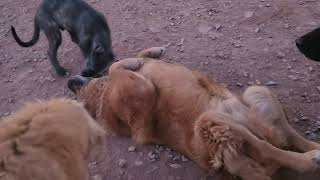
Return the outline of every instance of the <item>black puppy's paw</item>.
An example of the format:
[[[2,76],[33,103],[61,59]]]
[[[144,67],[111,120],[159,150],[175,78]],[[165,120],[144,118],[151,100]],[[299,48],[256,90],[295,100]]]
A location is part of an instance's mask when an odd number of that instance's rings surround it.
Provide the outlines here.
[[[66,69],[65,69],[61,67],[61,68],[56,69],[57,74],[60,76],[61,76],[65,77],[69,75],[69,74]]]
[[[70,90],[75,93],[88,83],[92,78],[90,78],[84,77],[80,75],[77,75],[69,79],[67,85]]]

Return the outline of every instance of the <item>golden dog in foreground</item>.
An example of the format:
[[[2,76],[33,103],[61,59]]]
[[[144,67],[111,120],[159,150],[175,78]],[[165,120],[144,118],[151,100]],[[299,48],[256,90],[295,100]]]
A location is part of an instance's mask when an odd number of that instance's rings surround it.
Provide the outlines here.
[[[138,58],[125,59],[115,63],[110,67],[108,76],[95,79],[88,79],[80,76],[76,76],[68,82],[69,88],[77,94],[78,99],[84,103],[86,108],[108,131],[117,135],[132,137],[136,142],[162,144],[181,152],[189,157],[209,172],[214,172],[218,170],[224,170],[245,180],[269,180],[278,168],[283,167],[302,172],[315,171],[320,167],[320,145],[303,138],[288,124],[286,114],[276,98],[266,87],[258,86],[249,87],[241,96],[235,95],[219,83],[210,79],[198,72],[190,70],[180,65],[170,64],[148,58],[146,57],[155,57],[151,49],[143,51]]]
[[[103,129],[94,121],[83,107],[83,105],[75,101],[63,99],[57,99],[48,101],[29,103],[15,114],[0,121],[0,180],[88,180],[88,174],[86,157],[90,147],[103,137],[105,133]]]

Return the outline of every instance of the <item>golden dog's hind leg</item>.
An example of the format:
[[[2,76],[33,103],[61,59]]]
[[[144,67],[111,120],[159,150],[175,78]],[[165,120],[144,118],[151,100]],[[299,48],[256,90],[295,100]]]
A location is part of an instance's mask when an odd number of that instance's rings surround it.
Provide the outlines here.
[[[228,132],[232,134],[231,138],[222,138],[227,140],[227,146],[229,149],[233,149],[241,155],[241,150],[245,150],[244,154],[248,154],[249,157],[261,163],[268,163],[275,164],[275,166],[290,168],[290,169],[302,172],[318,170],[320,169],[320,151],[318,150],[311,151],[304,153],[298,153],[290,151],[287,151],[277,148],[271,144],[265,141],[260,139],[251,133],[247,128],[233,120],[228,116],[223,114],[211,112],[203,113],[197,123],[201,131],[202,123],[203,124],[208,124],[212,126],[222,127],[224,126],[228,128]],[[217,141],[214,135],[212,139],[208,142],[213,142]],[[212,129],[210,134],[214,134],[215,130]],[[202,138],[206,139],[207,137],[204,133]],[[240,143],[241,141],[243,145],[241,149]],[[202,128],[203,129],[209,129],[207,128]]]
[[[148,80],[142,75],[136,72],[134,72],[137,68],[141,68],[143,64],[143,59],[139,58],[133,58],[120,61],[112,65],[109,72],[111,78],[115,85],[111,93],[110,98],[110,102],[112,109],[117,116],[119,116],[119,119],[130,128],[133,139],[139,143],[149,143],[153,141],[153,125],[154,123],[152,119],[153,110],[156,100],[156,91],[154,86],[150,80]]]
[[[244,180],[271,180],[271,177],[267,173],[265,169],[258,163],[254,160],[247,156],[244,151],[245,145],[245,139],[240,136],[226,124],[218,123],[215,122],[215,116],[208,116],[204,115],[196,122],[195,129],[195,135],[200,138],[203,142],[208,150],[210,159],[209,165],[212,170],[216,171],[220,169],[223,169],[227,171],[231,174],[240,177]]]
[[[264,120],[272,126],[274,126],[278,131],[277,135],[278,133],[285,137],[274,137],[275,140],[283,138],[287,141],[288,145],[294,147],[292,148],[298,150],[301,152],[305,152],[317,149],[320,149],[320,144],[308,140],[296,132],[289,124],[285,112],[279,102],[270,91],[270,90],[265,87],[261,86],[252,86],[247,89],[243,94],[243,100],[256,112],[263,117]],[[268,134],[277,134],[275,132]]]

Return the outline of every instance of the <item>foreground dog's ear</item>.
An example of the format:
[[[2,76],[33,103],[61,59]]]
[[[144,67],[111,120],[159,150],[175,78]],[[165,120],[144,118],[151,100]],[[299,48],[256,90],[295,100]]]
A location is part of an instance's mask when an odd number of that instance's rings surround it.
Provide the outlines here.
[[[95,46],[94,51],[96,53],[100,54],[104,53],[105,49],[104,51],[104,47],[99,44]]]
[[[84,77],[79,75],[77,75],[75,76],[70,79],[69,80],[67,84],[68,88],[75,93],[79,90],[89,82],[91,78]]]

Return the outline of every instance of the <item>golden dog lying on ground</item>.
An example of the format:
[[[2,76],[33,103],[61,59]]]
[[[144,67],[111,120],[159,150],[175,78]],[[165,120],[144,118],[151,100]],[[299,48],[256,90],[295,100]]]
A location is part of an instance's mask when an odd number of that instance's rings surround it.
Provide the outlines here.
[[[0,180],[88,180],[87,162],[85,159],[88,153],[89,148],[104,136],[104,130],[94,121],[83,107],[83,105],[75,101],[63,99],[58,99],[45,102],[39,102],[29,103],[15,114],[0,121]]]
[[[316,171],[320,166],[320,145],[303,138],[288,124],[286,115],[276,98],[266,87],[258,86],[249,87],[241,96],[235,95],[218,82],[209,79],[200,73],[188,69],[180,65],[170,64],[144,57],[154,57],[153,53],[146,50],[137,58],[125,59],[113,64],[109,70],[109,76],[95,79],[88,79],[80,76],[76,76],[68,82],[69,88],[77,94],[79,100],[83,102],[87,110],[109,131],[122,136],[129,136],[139,143],[152,143],[165,145],[183,153],[192,159],[209,172],[214,172],[218,170],[224,170],[245,180],[270,180],[275,171],[281,167],[287,168],[301,172]]]

